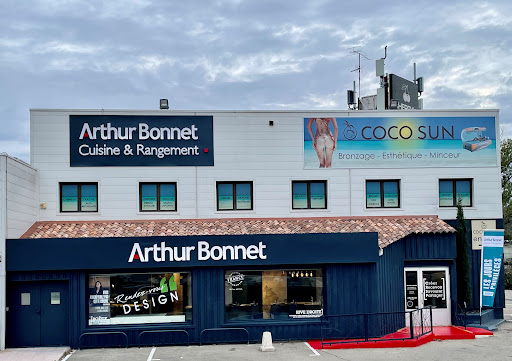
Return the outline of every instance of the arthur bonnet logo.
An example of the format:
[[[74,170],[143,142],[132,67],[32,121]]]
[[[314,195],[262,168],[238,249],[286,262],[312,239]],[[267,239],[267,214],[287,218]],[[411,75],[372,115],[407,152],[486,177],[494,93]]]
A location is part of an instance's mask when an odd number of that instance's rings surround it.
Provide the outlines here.
[[[134,243],[128,259],[128,264],[137,261],[144,263],[149,262],[174,262],[203,261],[211,260],[215,261],[234,260],[255,260],[259,259],[264,260],[268,258],[265,252],[267,246],[262,242],[248,246],[242,245],[228,245],[218,246],[220,245],[211,246],[207,241],[198,241],[196,246],[167,246],[166,242],[156,243],[149,247],[142,248],[138,242]]]

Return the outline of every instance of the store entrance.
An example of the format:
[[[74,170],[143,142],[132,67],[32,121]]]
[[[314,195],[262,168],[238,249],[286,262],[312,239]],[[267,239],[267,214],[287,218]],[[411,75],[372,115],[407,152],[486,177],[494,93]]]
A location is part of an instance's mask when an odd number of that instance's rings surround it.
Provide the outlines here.
[[[432,306],[432,310],[433,326],[451,325],[451,310],[450,287],[450,277],[448,267],[405,267],[404,271],[405,307],[406,311],[410,311],[415,309]]]
[[[7,322],[6,343],[8,347],[47,346],[68,345],[68,282],[13,282],[8,286],[7,295]]]

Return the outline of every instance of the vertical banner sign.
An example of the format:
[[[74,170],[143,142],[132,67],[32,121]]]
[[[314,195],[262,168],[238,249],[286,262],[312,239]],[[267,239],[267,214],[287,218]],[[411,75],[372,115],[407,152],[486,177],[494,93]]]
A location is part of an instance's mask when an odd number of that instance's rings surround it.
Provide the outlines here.
[[[482,238],[482,252],[481,275],[481,307],[493,307],[496,289],[500,274],[503,256],[504,234],[504,230],[484,230]]]

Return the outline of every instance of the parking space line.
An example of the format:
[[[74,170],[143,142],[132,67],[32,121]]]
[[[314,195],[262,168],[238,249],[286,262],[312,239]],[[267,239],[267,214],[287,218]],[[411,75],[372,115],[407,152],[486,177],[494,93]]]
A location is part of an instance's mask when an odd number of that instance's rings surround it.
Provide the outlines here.
[[[153,347],[147,359],[147,361],[160,361],[160,359],[153,359],[154,354],[156,351],[156,347]]]
[[[320,356],[320,354],[314,349],[310,346],[308,342],[305,342],[305,345],[315,354],[313,355],[309,355],[312,356]]]

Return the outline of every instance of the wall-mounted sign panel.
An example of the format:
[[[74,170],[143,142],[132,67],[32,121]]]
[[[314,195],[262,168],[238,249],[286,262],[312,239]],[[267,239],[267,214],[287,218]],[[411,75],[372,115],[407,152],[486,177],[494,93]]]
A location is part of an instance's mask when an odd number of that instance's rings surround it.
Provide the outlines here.
[[[482,241],[483,231],[486,229],[497,229],[496,220],[471,220],[472,243],[472,250],[482,250]]]
[[[389,74],[390,86],[390,93],[391,99],[398,100],[398,109],[419,109],[418,94],[418,85],[414,82],[405,79],[393,74]]]
[[[496,117],[351,117],[347,118],[304,118],[304,169],[329,168],[396,168],[419,167],[481,167],[497,165],[496,133]]]
[[[74,115],[70,115],[70,167],[118,166],[214,166],[213,131],[213,116],[168,116]]]

